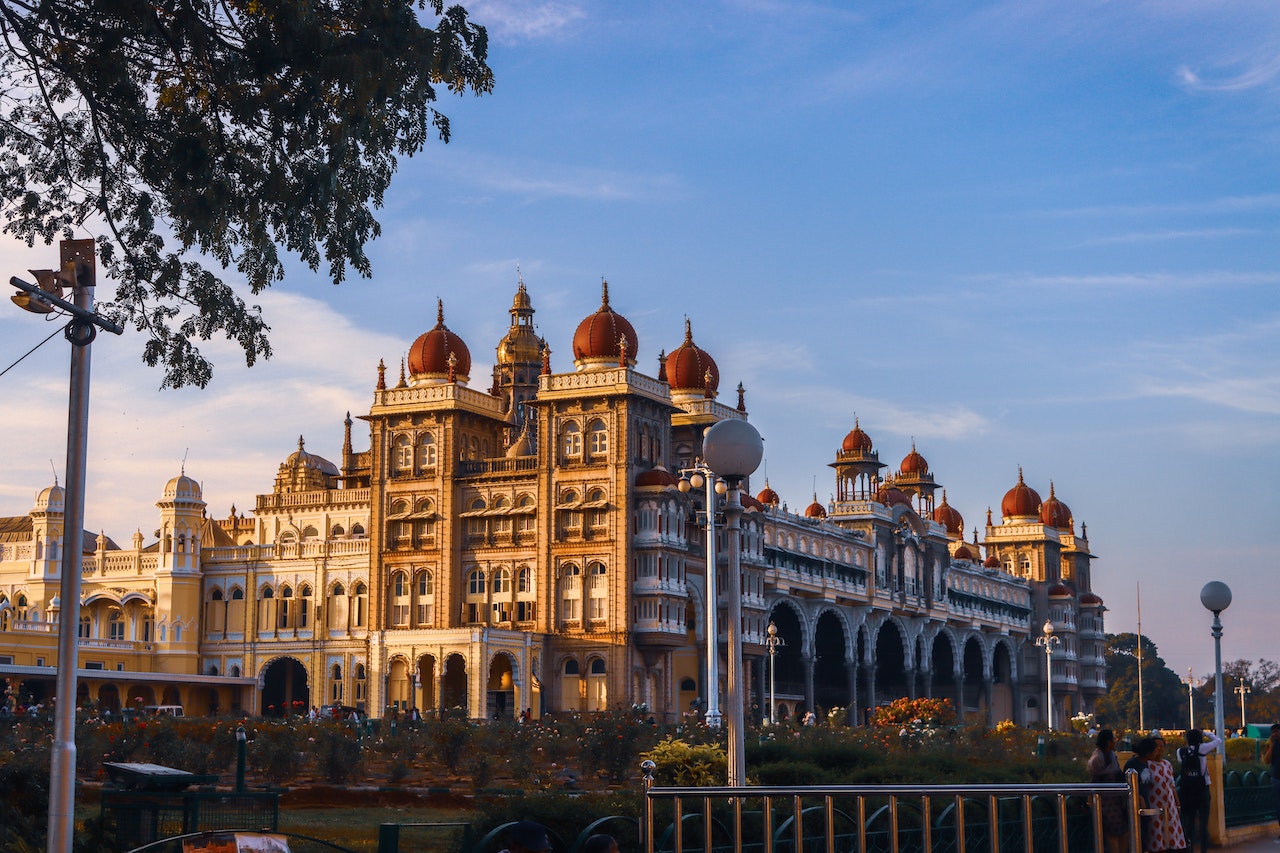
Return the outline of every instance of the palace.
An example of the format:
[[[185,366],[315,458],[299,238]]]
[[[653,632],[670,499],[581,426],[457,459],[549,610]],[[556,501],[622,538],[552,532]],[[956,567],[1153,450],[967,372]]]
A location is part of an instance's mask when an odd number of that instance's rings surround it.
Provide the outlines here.
[[[394,382],[382,363],[359,431],[348,414],[336,463],[310,452],[301,439],[251,513],[211,518],[198,483],[183,472],[163,488],[153,542],[136,532],[126,549],[105,536],[63,531],[63,489],[46,487],[26,515],[0,519],[0,676],[8,680],[10,702],[48,701],[53,689],[62,548],[83,549],[78,702],[112,710],[150,704],[184,705],[187,713],[289,714],[317,705],[351,706],[373,713],[461,708],[474,719],[639,706],[668,721],[706,707],[706,680],[706,572],[714,569],[722,594],[727,584],[723,528],[709,568],[704,494],[679,488],[681,472],[699,460],[704,430],[722,419],[747,419],[743,387],[722,403],[719,365],[696,345],[687,319],[682,343],[658,357],[656,377],[636,369],[639,342],[631,324],[611,307],[606,283],[599,308],[581,321],[571,343],[573,370],[553,372],[549,346],[536,335],[531,298],[520,281],[487,391],[470,387],[470,348],[443,320],[414,340]],[[982,536],[966,542],[964,523],[915,446],[892,471],[856,420],[833,454],[834,498],[791,512],[768,485],[741,498],[741,594],[746,716],[768,717],[771,681],[779,717],[842,707],[859,724],[871,709],[902,696],[949,697],[971,721],[1044,722],[1047,660],[1051,664],[1055,721],[1089,711],[1105,690],[1103,603],[1091,590],[1091,555],[1085,531],[1051,487],[1045,500],[1019,476]],[[1050,628],[1059,642],[1050,656],[1034,641]],[[780,643],[767,645],[771,622]]]

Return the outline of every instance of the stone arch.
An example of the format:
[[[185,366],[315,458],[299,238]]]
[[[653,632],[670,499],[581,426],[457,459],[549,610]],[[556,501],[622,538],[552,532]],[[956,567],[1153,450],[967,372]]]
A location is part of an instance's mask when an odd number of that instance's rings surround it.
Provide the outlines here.
[[[988,670],[986,648],[981,636],[971,631],[964,641],[960,660],[961,672],[961,706],[958,710],[962,716],[971,713],[983,714],[988,706],[988,701],[985,689],[986,674]]]
[[[292,656],[282,655],[269,660],[263,667],[259,676],[259,683],[261,688],[259,713],[265,716],[286,716],[296,713],[305,713],[311,704],[310,698],[309,675],[304,665]]]
[[[446,654],[441,682],[441,708],[446,709],[460,708],[465,713],[469,713],[468,680],[467,663],[465,657],[461,653],[453,652]]]
[[[513,719],[517,709],[515,685],[517,676],[517,662],[511,654],[505,651],[499,651],[492,656],[489,663],[486,685],[486,715],[487,719],[506,720]]]
[[[842,613],[828,606],[819,612],[815,621],[813,636],[813,702],[815,711],[824,712],[835,707],[848,707],[851,695],[849,666],[852,650],[852,635]]]
[[[909,660],[908,633],[897,619],[890,617],[882,622],[875,631],[870,643],[873,656],[875,679],[875,698],[878,705],[889,704],[895,699],[909,695],[907,664]]]
[[[930,694],[936,698],[949,698],[954,705],[959,699],[958,689],[959,653],[955,635],[950,628],[943,626],[938,630],[931,643],[929,654],[930,670],[929,674]]]

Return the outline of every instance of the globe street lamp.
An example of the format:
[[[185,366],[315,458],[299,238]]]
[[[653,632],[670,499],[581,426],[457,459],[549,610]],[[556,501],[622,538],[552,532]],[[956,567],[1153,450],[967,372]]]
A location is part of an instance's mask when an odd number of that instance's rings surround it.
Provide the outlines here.
[[[1232,594],[1230,588],[1222,581],[1213,581],[1206,584],[1199,593],[1202,605],[1213,613],[1212,634],[1215,646],[1214,703],[1214,719],[1215,731],[1220,741],[1218,751],[1225,756],[1224,719],[1221,649],[1221,639],[1223,631],[1220,615],[1232,602]]]
[[[1247,727],[1245,708],[1245,698],[1251,691],[1250,687],[1246,682],[1242,681],[1233,691],[1238,694],[1240,698],[1241,720],[1241,729],[1243,730]]]
[[[706,685],[704,691],[707,703],[705,721],[710,728],[719,729],[721,722],[721,713],[719,708],[718,629],[717,623],[718,597],[716,575],[716,546],[715,515],[716,493],[723,494],[729,490],[727,484],[717,480],[713,471],[700,460],[692,466],[681,471],[682,476],[678,484],[679,491],[687,493],[694,489],[705,488],[706,528],[706,612],[705,616],[706,672]]]
[[[727,557],[727,617],[728,669],[727,674],[728,784],[732,787],[742,786],[746,782],[742,686],[743,676],[742,644],[740,519],[743,511],[739,491],[743,480],[757,469],[763,457],[763,441],[758,431],[744,420],[730,419],[720,421],[709,428],[703,436],[703,455],[706,465],[728,483],[728,491],[725,509]]]
[[[1046,655],[1046,681],[1047,703],[1047,730],[1052,731],[1054,727],[1053,712],[1052,669],[1052,655],[1054,647],[1060,644],[1061,640],[1054,634],[1052,622],[1047,618],[1042,628],[1043,636],[1035,639],[1035,645],[1044,647]]]
[[[767,718],[769,724],[776,724],[777,715],[776,710],[775,677],[775,657],[778,646],[784,644],[784,640],[778,636],[777,628],[774,622],[770,621],[767,627],[767,633],[765,644],[769,658],[769,708]]]

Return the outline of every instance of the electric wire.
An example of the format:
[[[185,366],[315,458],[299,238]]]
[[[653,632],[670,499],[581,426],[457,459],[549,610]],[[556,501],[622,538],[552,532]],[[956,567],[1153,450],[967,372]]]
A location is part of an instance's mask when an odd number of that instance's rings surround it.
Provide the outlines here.
[[[14,362],[0,372],[0,377],[4,376],[8,372],[15,367],[22,361],[48,342],[56,335],[63,330],[63,326],[58,326],[50,335],[26,353],[21,356]]]

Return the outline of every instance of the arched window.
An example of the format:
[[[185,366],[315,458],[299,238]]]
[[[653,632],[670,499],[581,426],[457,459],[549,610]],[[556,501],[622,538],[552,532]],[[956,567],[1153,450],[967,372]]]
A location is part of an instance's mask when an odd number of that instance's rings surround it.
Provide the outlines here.
[[[298,621],[299,627],[304,628],[309,627],[312,590],[310,586],[305,584],[300,587],[299,593],[301,600],[298,605]]]
[[[562,665],[561,678],[561,711],[577,711],[581,709],[581,692],[580,667],[578,660],[569,657]]]
[[[281,600],[279,607],[278,625],[282,628],[290,627],[291,621],[293,590],[287,585],[282,589]]]
[[[357,702],[363,702],[366,697],[366,678],[367,676],[364,664],[358,663],[355,667],[355,697]]]
[[[345,531],[342,525],[336,523],[331,530],[331,538],[339,538],[345,535]]]
[[[591,422],[589,426],[589,436],[588,447],[590,456],[595,457],[600,457],[605,455],[608,450],[608,434],[604,420],[596,419]]]
[[[561,600],[561,617],[564,622],[581,622],[581,571],[579,567],[573,564],[568,564],[562,569]]]
[[[596,562],[589,565],[589,609],[588,618],[592,620],[604,620],[607,616],[607,597],[608,591],[606,567],[602,563]]]
[[[413,460],[413,452],[410,437],[406,434],[398,434],[393,438],[392,457],[393,470],[398,473],[406,473],[411,472]]]
[[[581,429],[576,422],[570,421],[563,426],[561,444],[563,455],[568,458],[581,458],[583,445]]]
[[[331,688],[330,693],[331,701],[336,705],[342,705],[344,694],[342,678],[342,669],[340,664],[334,663],[330,669]]]
[[[506,568],[501,568],[494,573],[492,587],[494,593],[510,593],[512,579],[510,570]]]
[[[365,535],[365,528],[359,523],[355,523],[351,529],[351,536],[354,538],[363,538]]]
[[[222,590],[218,588],[214,588],[211,593],[210,597],[211,601],[215,601],[220,602],[224,600],[224,598]]]
[[[410,609],[411,605],[410,596],[409,579],[407,573],[399,571],[392,575],[392,589],[390,621],[393,626],[400,627],[407,627],[409,623]]]
[[[606,665],[604,659],[597,657],[590,661],[586,688],[587,692],[587,711],[603,711],[608,709],[607,680]]]
[[[431,571],[419,571],[416,577],[416,620],[418,627],[431,627],[434,622],[434,579]]]
[[[358,581],[354,588],[354,598],[351,604],[351,624],[357,627],[361,627],[365,625],[367,612],[367,587],[365,583]]]
[[[527,566],[523,566],[518,570],[517,581],[517,592],[522,593],[529,593],[533,592],[533,570]]]
[[[117,640],[121,641],[125,640],[125,624],[122,612],[118,609],[112,608],[109,613],[108,622],[108,638],[112,640]]]
[[[428,432],[419,435],[417,453],[417,463],[420,470],[428,469],[436,467],[437,463],[437,451],[435,439],[432,433]]]
[[[484,595],[486,580],[484,570],[476,569],[469,574],[469,593],[473,595]]]
[[[316,527],[309,525],[303,529],[302,535],[303,541],[314,541],[320,536]]]

